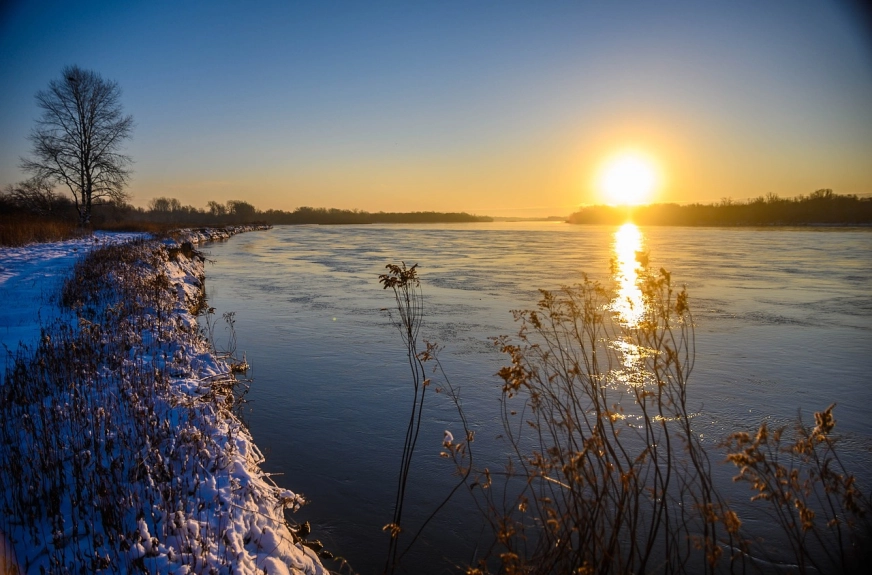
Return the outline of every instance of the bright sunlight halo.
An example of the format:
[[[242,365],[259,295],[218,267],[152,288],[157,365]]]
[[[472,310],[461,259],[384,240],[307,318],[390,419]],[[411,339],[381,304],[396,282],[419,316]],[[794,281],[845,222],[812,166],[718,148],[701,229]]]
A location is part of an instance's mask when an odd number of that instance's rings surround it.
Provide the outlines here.
[[[600,173],[599,186],[601,192],[609,203],[616,205],[636,205],[648,202],[658,182],[657,171],[653,162],[641,154],[635,153],[623,153],[612,158],[606,162]]]

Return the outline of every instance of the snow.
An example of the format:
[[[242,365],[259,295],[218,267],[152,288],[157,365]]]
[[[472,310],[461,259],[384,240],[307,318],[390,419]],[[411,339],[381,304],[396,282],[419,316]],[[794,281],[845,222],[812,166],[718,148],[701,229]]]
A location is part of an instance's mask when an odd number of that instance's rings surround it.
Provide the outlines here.
[[[199,334],[196,317],[189,311],[203,289],[203,258],[179,256],[186,246],[245,230],[229,231],[195,230],[175,242],[149,242],[139,248],[140,261],[160,262],[139,273],[146,280],[161,275],[169,281],[170,317],[161,316],[161,302],[142,306],[142,317],[123,317],[123,334],[104,330],[95,341],[118,366],[100,365],[93,376],[48,389],[39,402],[0,405],[5,421],[0,424],[0,567],[5,573],[11,560],[22,572],[35,573],[73,566],[90,572],[102,563],[104,572],[124,572],[135,568],[154,573],[267,573],[324,575],[326,571],[315,552],[304,545],[286,523],[284,509],[295,510],[305,501],[296,492],[276,487],[259,468],[264,459],[245,427],[225,404],[233,378],[229,366]],[[0,249],[0,336],[9,364],[20,343],[28,347],[61,345],[41,337],[42,326],[67,324],[71,336],[99,328],[100,314],[89,319],[61,309],[57,292],[77,261],[94,247],[127,241],[133,234],[97,234],[94,238]],[[110,495],[122,494],[121,500],[107,501],[106,489],[81,481],[82,474],[111,472],[119,464],[115,480],[134,483],[111,487]],[[37,459],[44,465],[45,443],[58,452],[56,473],[40,474]],[[30,497],[53,479],[67,484],[64,492],[53,486],[42,499],[57,499],[50,503]],[[22,477],[47,477],[28,486],[21,485]],[[19,503],[23,492],[32,502],[25,513]],[[113,531],[105,523],[107,512],[120,527]],[[59,429],[61,437],[45,438],[45,429]],[[13,468],[25,470],[16,477],[4,476]],[[91,410],[81,418],[74,416],[77,409]],[[137,381],[151,381],[151,387],[136,387]],[[44,509],[60,509],[61,517]]]
[[[56,304],[56,294],[60,284],[70,271],[77,260],[96,247],[128,241],[142,234],[97,232],[92,236],[68,241],[37,244],[13,248],[0,247],[0,351],[14,352],[20,342],[29,345],[38,339],[41,323],[46,323],[57,317],[59,311]]]

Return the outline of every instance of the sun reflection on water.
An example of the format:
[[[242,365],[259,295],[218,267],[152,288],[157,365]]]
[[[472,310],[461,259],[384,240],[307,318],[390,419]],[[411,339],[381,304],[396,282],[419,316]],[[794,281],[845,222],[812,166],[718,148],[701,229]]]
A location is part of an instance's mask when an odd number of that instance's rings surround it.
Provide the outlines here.
[[[646,263],[647,256],[643,249],[643,234],[636,225],[627,222],[614,233],[612,273],[616,284],[616,294],[609,307],[622,327],[633,330],[643,318],[645,313],[645,302],[640,285],[640,276]],[[610,371],[610,378],[617,387],[628,385],[634,387],[644,386],[649,376],[644,366],[646,355],[649,351],[633,342],[629,334],[612,340],[611,344],[619,354],[621,366]]]
[[[639,286],[639,273],[642,269],[642,261],[646,257],[642,249],[642,233],[635,224],[626,223],[614,233],[614,278],[618,286],[616,298],[611,302],[611,310],[617,313],[622,324],[627,327],[635,327],[644,314],[644,301],[642,292]]]

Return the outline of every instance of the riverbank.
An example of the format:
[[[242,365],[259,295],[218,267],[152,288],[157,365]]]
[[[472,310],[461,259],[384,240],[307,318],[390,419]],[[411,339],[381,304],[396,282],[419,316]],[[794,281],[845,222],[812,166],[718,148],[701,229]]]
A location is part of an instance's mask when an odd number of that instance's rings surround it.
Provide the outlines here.
[[[117,243],[108,236],[98,237],[96,243],[107,243],[76,262],[62,284],[59,279],[60,264],[32,281],[16,276],[10,262],[26,259],[26,251],[0,254],[1,282],[42,294],[31,314],[53,307],[50,320],[41,321],[37,338],[15,349],[9,347],[0,395],[0,531],[4,536],[0,567],[5,572],[107,571],[111,572],[194,573],[217,571],[325,574],[317,554],[318,543],[305,541],[304,532],[285,516],[305,502],[298,494],[276,487],[260,467],[263,457],[234,411],[245,388],[231,370],[232,358],[214,348],[199,329],[197,313],[204,311],[204,258],[192,246],[253,228],[187,230],[169,241],[139,240]],[[59,258],[88,249],[83,245],[37,245],[31,248]],[[45,270],[31,258],[31,267]]]
[[[268,224],[248,224],[244,225],[234,225],[219,227],[188,228],[169,231],[169,235],[180,243],[187,242],[194,244],[199,244],[211,241],[217,241],[227,239],[237,234],[246,232],[267,230],[273,227]]]

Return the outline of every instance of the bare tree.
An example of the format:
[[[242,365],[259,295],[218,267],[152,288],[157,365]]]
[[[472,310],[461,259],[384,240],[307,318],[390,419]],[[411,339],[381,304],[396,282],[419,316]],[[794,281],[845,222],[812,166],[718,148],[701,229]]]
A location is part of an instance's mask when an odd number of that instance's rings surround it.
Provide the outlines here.
[[[179,200],[175,198],[162,197],[158,197],[152,199],[149,203],[149,210],[153,212],[178,212],[182,210],[182,206]]]
[[[257,210],[252,204],[241,200],[229,200],[227,203],[227,213],[233,217],[238,222],[252,221],[256,216]]]
[[[224,217],[227,213],[227,209],[224,205],[214,201],[209,200],[207,204],[208,210],[210,214],[214,217]]]
[[[95,200],[123,201],[128,197],[124,189],[132,172],[127,168],[133,160],[120,152],[124,140],[130,136],[133,128],[133,116],[123,115],[120,100],[121,90],[116,82],[105,80],[97,73],[74,66],[64,68],[61,80],[51,80],[48,89],[37,93],[36,100],[43,113],[29,137],[33,145],[32,158],[22,158],[21,167],[38,178],[65,185],[72,193],[82,227],[90,223],[92,205]]]

